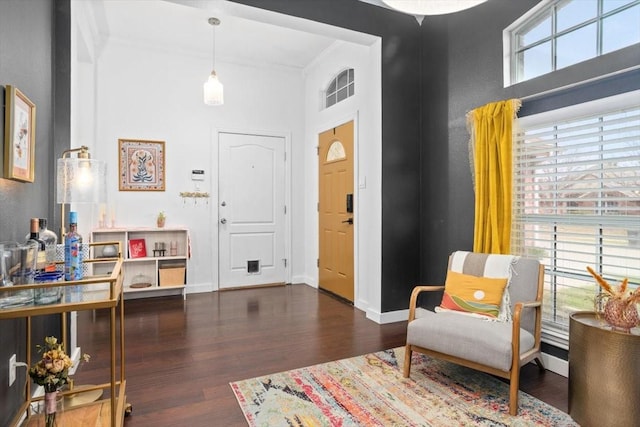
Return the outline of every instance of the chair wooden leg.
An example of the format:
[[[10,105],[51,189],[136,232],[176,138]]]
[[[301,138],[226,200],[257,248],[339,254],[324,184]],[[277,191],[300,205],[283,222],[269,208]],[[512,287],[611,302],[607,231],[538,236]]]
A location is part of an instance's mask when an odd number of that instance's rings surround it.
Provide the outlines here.
[[[519,368],[518,370],[512,371],[510,379],[510,388],[509,409],[509,413],[513,416],[517,415],[518,409],[518,403],[519,381]]]
[[[411,345],[407,344],[405,348],[405,353],[403,371],[403,375],[405,378],[409,378],[410,374],[411,362],[412,354]]]

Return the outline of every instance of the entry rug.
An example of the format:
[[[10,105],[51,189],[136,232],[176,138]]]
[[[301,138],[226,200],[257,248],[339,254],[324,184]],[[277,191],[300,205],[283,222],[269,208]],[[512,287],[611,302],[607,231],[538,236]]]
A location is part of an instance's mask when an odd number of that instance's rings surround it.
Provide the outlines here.
[[[486,374],[436,359],[414,352],[410,379],[403,378],[401,366],[404,358],[404,346],[390,350],[230,383],[249,426],[279,427],[326,426],[443,426],[578,426],[567,414],[521,391],[519,395],[519,416],[510,416],[508,412],[508,385]]]

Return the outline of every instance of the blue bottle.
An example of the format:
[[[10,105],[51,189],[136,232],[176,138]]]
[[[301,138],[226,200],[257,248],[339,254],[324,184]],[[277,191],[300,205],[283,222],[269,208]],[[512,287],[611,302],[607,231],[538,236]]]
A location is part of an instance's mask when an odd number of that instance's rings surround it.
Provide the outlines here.
[[[65,280],[69,281],[74,280],[80,280],[83,278],[82,253],[82,237],[77,231],[77,212],[69,212],[69,232],[64,237],[64,266]]]

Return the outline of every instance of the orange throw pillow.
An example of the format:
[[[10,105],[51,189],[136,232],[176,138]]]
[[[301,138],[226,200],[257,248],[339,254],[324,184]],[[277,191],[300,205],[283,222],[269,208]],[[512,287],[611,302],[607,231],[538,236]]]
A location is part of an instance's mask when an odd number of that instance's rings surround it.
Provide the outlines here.
[[[469,313],[474,313],[494,318],[498,318],[503,295],[508,279],[506,278],[490,278],[480,277],[459,273],[449,270],[446,278],[443,298],[440,307],[447,309]]]

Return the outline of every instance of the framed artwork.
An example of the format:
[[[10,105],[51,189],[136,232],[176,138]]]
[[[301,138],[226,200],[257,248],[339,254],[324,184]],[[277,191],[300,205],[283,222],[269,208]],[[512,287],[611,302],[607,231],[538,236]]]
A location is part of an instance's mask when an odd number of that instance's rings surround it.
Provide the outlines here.
[[[165,191],[165,141],[138,140],[119,139],[119,191]]]
[[[34,182],[35,172],[35,142],[36,110],[35,106],[19,89],[7,84],[5,94],[5,122],[4,151],[4,177],[10,179],[26,182]]]
[[[146,244],[145,239],[129,239],[129,258],[138,258],[147,257]]]

